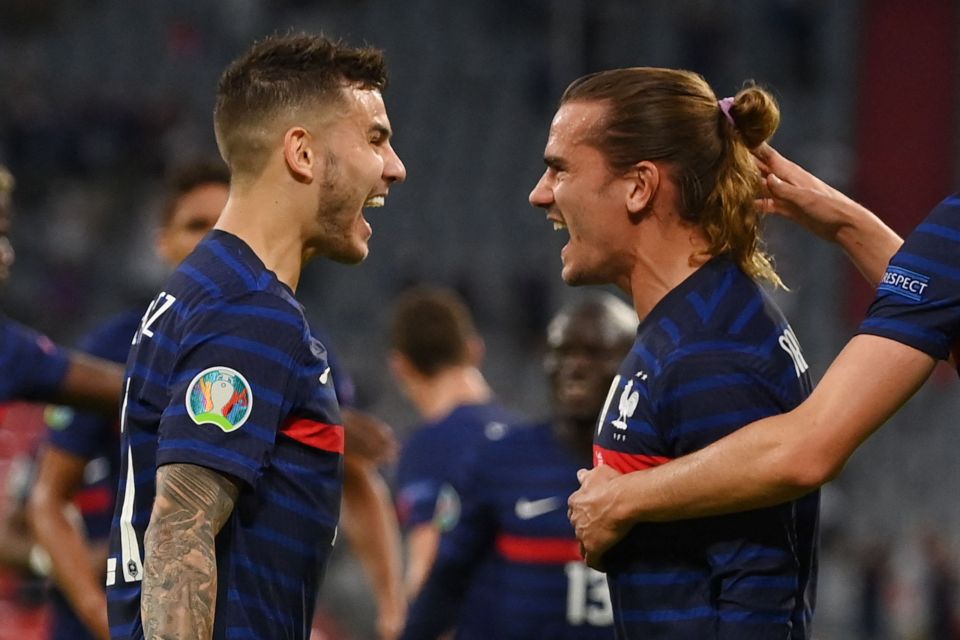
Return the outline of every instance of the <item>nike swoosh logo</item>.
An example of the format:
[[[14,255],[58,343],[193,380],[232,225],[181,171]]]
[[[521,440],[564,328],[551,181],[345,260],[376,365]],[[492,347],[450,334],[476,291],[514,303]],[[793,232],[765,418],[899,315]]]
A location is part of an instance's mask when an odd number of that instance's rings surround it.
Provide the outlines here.
[[[521,498],[516,502],[515,509],[516,516],[522,520],[526,520],[534,518],[556,510],[561,506],[561,501],[559,497],[555,496],[536,500],[529,500],[525,498]]]
[[[319,380],[321,384],[326,384],[329,378],[329,375],[331,370],[329,366],[328,366],[319,377]]]

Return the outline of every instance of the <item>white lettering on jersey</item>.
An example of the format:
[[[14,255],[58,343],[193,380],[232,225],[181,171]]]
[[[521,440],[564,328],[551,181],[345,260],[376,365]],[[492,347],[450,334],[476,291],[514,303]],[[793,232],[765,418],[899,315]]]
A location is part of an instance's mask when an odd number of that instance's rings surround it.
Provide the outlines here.
[[[326,385],[330,374],[331,368],[328,366],[319,377],[319,383]]]
[[[604,403],[603,408],[599,416],[597,431],[597,435],[599,436],[602,430],[608,411],[616,390],[618,388],[621,377],[618,373],[613,380],[609,389],[608,394]]]
[[[607,581],[605,574],[591,568],[580,562],[570,562],[565,565],[565,570],[568,580],[567,603],[567,620],[569,624],[576,626],[586,624],[592,626],[609,626],[613,624],[613,611]]]
[[[778,339],[780,345],[793,361],[797,377],[799,377],[808,370],[808,365],[802,354],[799,342],[791,328],[789,326]]]
[[[151,327],[158,319],[158,318],[170,308],[177,299],[163,291],[155,298],[148,307],[142,319],[139,331],[135,334],[132,344],[137,344],[143,336],[149,337],[153,337],[153,333]]]

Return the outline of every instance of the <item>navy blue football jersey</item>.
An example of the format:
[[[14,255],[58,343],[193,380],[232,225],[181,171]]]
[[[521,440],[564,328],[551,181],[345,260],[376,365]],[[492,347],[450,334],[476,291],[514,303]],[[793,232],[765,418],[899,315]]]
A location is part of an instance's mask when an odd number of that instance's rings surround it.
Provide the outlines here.
[[[613,615],[605,575],[584,565],[574,531],[567,517],[567,497],[577,489],[576,471],[587,463],[588,451],[580,458],[556,440],[550,424],[514,428],[505,438],[482,447],[462,484],[462,515],[456,527],[442,537],[437,559],[420,595],[411,608],[405,640],[436,638],[455,625],[459,640],[548,638],[555,640],[611,638]],[[474,597],[464,600],[469,587]]]
[[[475,405],[462,405],[440,420],[419,426],[403,445],[395,478],[395,504],[401,528],[405,532],[419,525],[434,522],[443,530],[455,524],[459,512],[458,483],[466,462],[486,442],[498,440],[504,436],[510,423],[518,421],[516,415],[493,402]]]
[[[342,472],[343,428],[325,347],[313,337],[302,308],[290,292],[240,238],[215,229],[171,276],[143,317],[129,357],[121,421],[121,476],[107,567],[107,592],[111,634],[114,639],[143,638],[140,605],[143,570],[143,541],[154,498],[156,467],[177,462],[203,466],[241,480],[242,488],[234,511],[217,537],[217,596],[213,638],[308,638],[315,600],[339,517]]]
[[[42,334],[0,315],[0,403],[14,399],[33,400],[50,399],[59,389],[68,369],[68,355],[48,338]]]
[[[960,194],[956,194],[942,201],[907,238],[904,244],[891,260],[878,288],[875,299],[866,318],[859,327],[859,332],[888,338],[920,350],[938,359],[946,359],[960,334]]]
[[[87,461],[83,485],[74,497],[74,501],[80,512],[88,539],[95,543],[108,539],[113,512],[118,478],[120,444],[118,419],[95,413],[78,412],[62,407],[48,407],[45,413],[49,443],[60,450]],[[81,350],[101,358],[120,363],[126,362],[132,339],[140,325],[141,311],[131,311],[115,316],[83,338],[79,344]],[[93,638],[60,593],[54,590],[52,600],[51,640],[82,640]]]
[[[759,286],[723,255],[709,261],[661,300],[639,327],[636,341],[613,383],[597,427],[594,450],[595,464],[608,464],[623,473],[648,468],[699,449],[753,421],[794,408],[810,393],[811,385],[799,343],[784,317]],[[618,638],[725,640],[809,639],[815,589],[819,495],[815,493],[794,502],[738,514],[665,523],[639,523],[605,557]]]

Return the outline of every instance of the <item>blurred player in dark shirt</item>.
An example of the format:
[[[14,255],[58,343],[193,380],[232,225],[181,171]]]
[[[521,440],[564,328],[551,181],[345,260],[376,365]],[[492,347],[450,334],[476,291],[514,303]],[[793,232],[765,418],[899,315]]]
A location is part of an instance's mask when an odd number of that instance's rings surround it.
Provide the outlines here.
[[[459,481],[466,462],[484,443],[502,438],[509,424],[518,417],[498,404],[480,369],[484,353],[483,341],[477,333],[466,305],[454,292],[441,288],[417,287],[402,294],[394,306],[391,330],[391,368],[401,388],[424,420],[404,443],[395,479],[395,502],[402,529],[405,535],[407,560],[406,587],[411,598],[419,591],[435,556],[440,534],[455,525],[460,512]]]
[[[606,293],[564,308],[549,324],[545,368],[550,384],[553,414],[549,422],[513,428],[503,439],[483,445],[470,466],[462,487],[462,515],[457,525],[441,539],[439,554],[422,593],[412,605],[405,640],[434,639],[455,626],[457,639],[523,639],[539,637],[555,640],[611,638],[613,615],[605,575],[584,565],[575,535],[566,513],[566,499],[577,488],[576,471],[590,461],[593,432],[616,370],[633,341],[637,318],[628,305]],[[477,594],[470,602],[464,598],[468,588]]]

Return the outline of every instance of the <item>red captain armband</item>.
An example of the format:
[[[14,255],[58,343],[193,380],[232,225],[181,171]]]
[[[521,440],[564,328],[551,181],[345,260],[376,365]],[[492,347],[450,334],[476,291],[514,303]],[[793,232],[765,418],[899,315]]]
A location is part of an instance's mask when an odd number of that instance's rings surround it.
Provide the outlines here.
[[[627,453],[608,449],[595,444],[593,448],[594,466],[607,465],[621,473],[628,473],[634,471],[646,469],[661,465],[672,460],[669,457]]]

